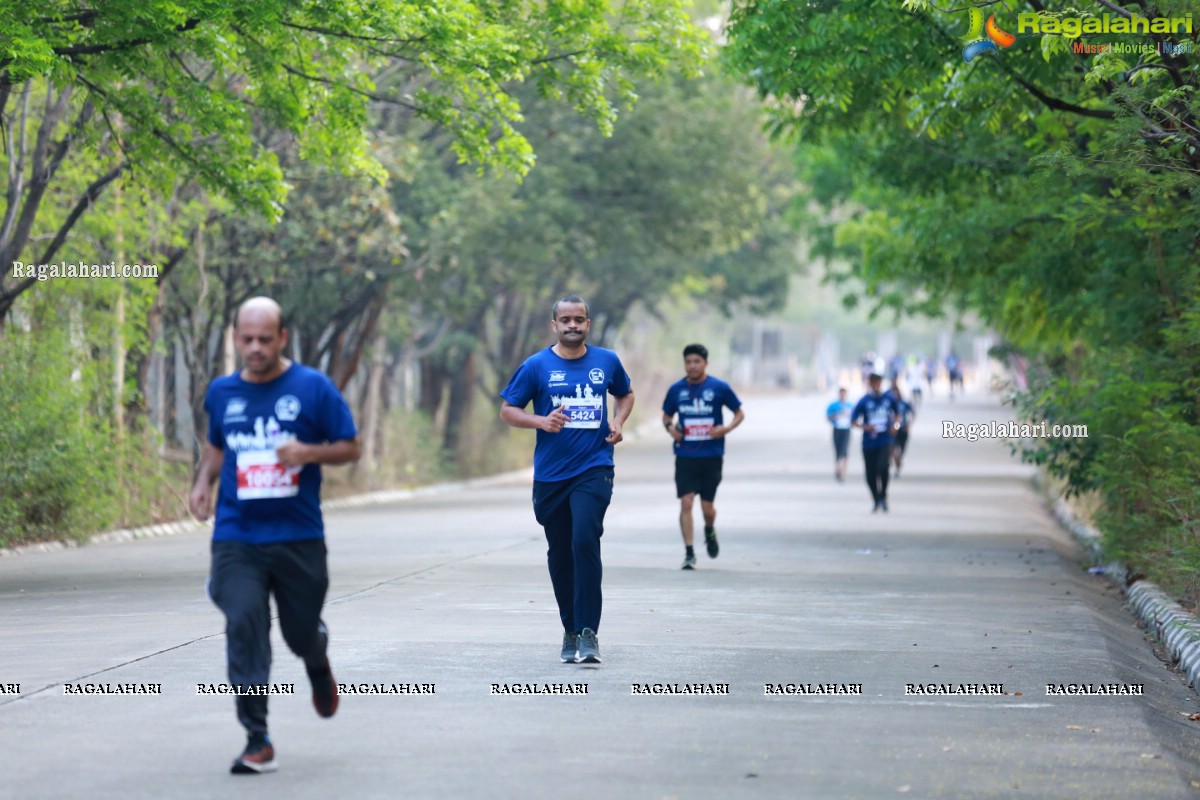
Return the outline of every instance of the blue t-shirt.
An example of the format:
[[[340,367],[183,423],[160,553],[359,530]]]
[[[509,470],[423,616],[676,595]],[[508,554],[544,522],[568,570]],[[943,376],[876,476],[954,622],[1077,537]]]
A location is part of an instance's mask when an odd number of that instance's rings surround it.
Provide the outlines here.
[[[537,430],[534,457],[534,480],[546,482],[566,480],[596,466],[613,466],[613,446],[604,440],[610,434],[606,396],[624,397],[631,392],[631,381],[615,351],[589,345],[583,357],[565,360],[548,347],[529,357],[516,372],[500,395],[514,407],[523,408],[532,401],[534,414],[547,416],[560,406],[571,420],[558,434]]]
[[[324,531],[319,497],[321,466],[309,463],[298,469],[279,464],[274,448],[292,439],[311,445],[354,439],[358,434],[348,407],[333,382],[321,372],[294,362],[282,375],[265,384],[247,382],[237,373],[214,380],[207,391],[204,407],[209,416],[209,442],[224,451],[213,536],[214,541],[231,540],[259,544],[324,538]]]
[[[864,429],[862,437],[862,450],[867,451],[891,445],[893,440],[891,427],[893,415],[900,415],[900,409],[896,399],[888,393],[882,393],[878,395],[867,394],[858,401],[851,415],[852,421],[862,420],[865,424],[873,424],[877,430],[872,433]]]
[[[826,418],[834,417],[831,421],[834,428],[841,430],[851,428],[851,415],[854,407],[849,401],[835,400],[827,407],[826,414]]]
[[[722,408],[726,407],[735,412],[743,405],[728,383],[711,376],[707,376],[700,384],[690,384],[686,378],[679,380],[668,389],[662,407],[663,413],[669,416],[679,415],[679,426],[684,435],[683,440],[674,442],[673,448],[676,457],[691,458],[723,457],[725,445],[725,438],[712,439],[709,432],[713,427],[724,424]]]

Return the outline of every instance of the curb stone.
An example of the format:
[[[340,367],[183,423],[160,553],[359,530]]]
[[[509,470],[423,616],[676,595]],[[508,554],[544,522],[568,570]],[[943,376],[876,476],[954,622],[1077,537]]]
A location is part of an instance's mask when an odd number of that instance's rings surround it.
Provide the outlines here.
[[[1128,572],[1121,564],[1113,562],[1105,566],[1093,566],[1088,572],[1105,575],[1114,584],[1125,593],[1128,605],[1135,615],[1166,645],[1168,653],[1180,671],[1184,673],[1194,690],[1200,691],[1200,619],[1171,599],[1155,584],[1146,580],[1140,580],[1127,584]],[[1059,497],[1052,504],[1053,513],[1060,524],[1085,548],[1094,564],[1101,565],[1104,560],[1099,531],[1077,519],[1068,502]],[[1041,489],[1040,482],[1035,479],[1035,484]]]
[[[12,548],[0,548],[0,558],[61,551],[94,545],[120,543],[150,538],[211,530],[212,520],[204,522],[188,519],[128,529],[119,529],[90,536],[82,540],[58,540],[33,543]],[[321,502],[322,512],[385,504],[441,494],[464,489],[483,488],[525,478],[532,479],[532,467],[485,477],[435,484],[411,489],[375,491]]]

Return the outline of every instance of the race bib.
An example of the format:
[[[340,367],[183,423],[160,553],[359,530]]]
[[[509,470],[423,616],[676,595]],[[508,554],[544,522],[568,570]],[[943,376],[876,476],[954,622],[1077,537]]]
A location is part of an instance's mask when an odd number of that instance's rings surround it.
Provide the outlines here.
[[[237,496],[239,500],[248,500],[270,498],[282,498],[296,496],[299,491],[301,467],[289,467],[280,463],[274,450],[238,452],[237,457]]]
[[[563,413],[568,417],[569,421],[564,427],[568,428],[595,429],[600,427],[603,415],[603,407],[592,402],[572,398],[563,400],[560,406]]]
[[[868,418],[868,422],[874,426],[877,433],[886,431],[889,427],[891,423],[891,417],[889,410],[886,406],[881,406],[874,409]]]
[[[690,418],[685,421],[683,433],[685,441],[703,441],[711,439],[711,431],[713,427],[714,418]]]

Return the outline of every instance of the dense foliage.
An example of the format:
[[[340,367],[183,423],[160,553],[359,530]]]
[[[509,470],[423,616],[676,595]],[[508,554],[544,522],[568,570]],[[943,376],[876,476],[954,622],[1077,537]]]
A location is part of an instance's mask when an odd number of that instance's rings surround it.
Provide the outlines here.
[[[845,1],[737,0],[729,28],[728,65],[773,102],[776,132],[796,137],[798,163],[824,209],[806,221],[820,253],[847,266],[845,276],[864,280],[872,304],[905,312],[973,311],[1005,336],[1013,363],[1029,363],[1029,385],[1015,402],[1032,418],[1089,425],[1087,440],[1041,440],[1025,446],[1025,455],[1067,480],[1071,492],[1099,491],[1103,501],[1101,521],[1111,552],[1196,600],[1200,557],[1200,393],[1200,252],[1200,64],[1196,33],[1085,34],[1080,38],[1018,31],[1017,14],[1036,14],[1038,18],[1183,17],[1195,6],[1177,1],[1084,4],[1083,9],[1033,2],[977,5],[1017,38],[1014,45],[966,61],[963,50],[972,33],[967,6],[951,14],[924,0],[853,0]],[[1072,43],[1109,46],[1081,53]]]

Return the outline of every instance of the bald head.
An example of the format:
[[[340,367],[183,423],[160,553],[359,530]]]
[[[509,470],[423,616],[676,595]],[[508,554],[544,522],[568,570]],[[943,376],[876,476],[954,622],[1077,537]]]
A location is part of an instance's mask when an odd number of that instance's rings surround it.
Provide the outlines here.
[[[239,307],[235,320],[235,344],[243,363],[242,378],[252,382],[264,382],[273,379],[283,372],[290,363],[281,358],[288,339],[281,308],[274,300],[266,297],[255,297],[246,301]]]
[[[234,326],[236,330],[241,328],[244,322],[259,325],[269,324],[273,326],[277,332],[281,332],[284,326],[282,309],[277,302],[266,296],[257,296],[244,301],[240,306],[235,317]]]

